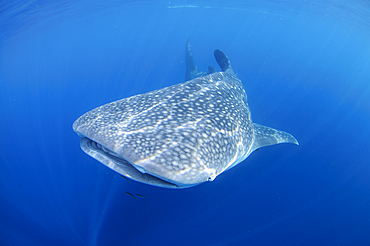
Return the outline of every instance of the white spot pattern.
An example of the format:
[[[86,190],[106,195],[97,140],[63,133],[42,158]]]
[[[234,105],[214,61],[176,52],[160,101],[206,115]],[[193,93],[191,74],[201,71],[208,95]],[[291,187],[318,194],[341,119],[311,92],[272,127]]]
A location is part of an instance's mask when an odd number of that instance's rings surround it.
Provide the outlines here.
[[[177,183],[195,184],[214,179],[219,174],[243,156],[250,148],[253,138],[253,126],[247,101],[247,97],[240,80],[233,74],[222,72],[218,72],[169,87],[119,100],[102,106],[88,112],[80,117],[73,125],[75,131],[100,144],[129,162],[143,168],[147,173]]]

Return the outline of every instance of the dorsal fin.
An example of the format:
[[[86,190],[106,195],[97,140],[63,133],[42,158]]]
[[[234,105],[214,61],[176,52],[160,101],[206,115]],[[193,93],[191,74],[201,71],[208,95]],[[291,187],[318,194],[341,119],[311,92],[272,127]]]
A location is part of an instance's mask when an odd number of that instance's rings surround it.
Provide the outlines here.
[[[220,49],[216,49],[214,52],[214,55],[217,62],[223,72],[232,72],[232,70],[229,59],[228,58]]]
[[[208,74],[212,74],[212,73],[216,72],[214,68],[212,66],[208,66],[208,71],[207,72]]]

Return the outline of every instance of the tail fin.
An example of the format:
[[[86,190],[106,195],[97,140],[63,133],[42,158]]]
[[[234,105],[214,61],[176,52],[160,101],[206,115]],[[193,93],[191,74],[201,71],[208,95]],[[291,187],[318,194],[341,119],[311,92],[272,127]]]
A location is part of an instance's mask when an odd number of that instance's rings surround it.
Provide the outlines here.
[[[188,38],[186,43],[185,50],[185,54],[186,70],[185,81],[187,81],[192,79],[210,74],[215,72],[215,70],[213,67],[209,66],[207,72],[201,71],[198,68],[195,64],[193,56],[191,50],[189,40],[189,38]]]

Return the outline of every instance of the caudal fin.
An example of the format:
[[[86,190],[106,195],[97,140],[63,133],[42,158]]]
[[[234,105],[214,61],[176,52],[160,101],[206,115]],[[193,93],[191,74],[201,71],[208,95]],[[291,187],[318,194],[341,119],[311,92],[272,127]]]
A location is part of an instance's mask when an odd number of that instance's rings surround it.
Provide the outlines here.
[[[185,81],[191,80],[192,79],[210,74],[215,72],[215,70],[213,67],[209,66],[207,72],[203,71],[200,71],[196,65],[191,51],[189,40],[189,38],[188,38],[186,43],[185,50],[185,56],[186,70]]]

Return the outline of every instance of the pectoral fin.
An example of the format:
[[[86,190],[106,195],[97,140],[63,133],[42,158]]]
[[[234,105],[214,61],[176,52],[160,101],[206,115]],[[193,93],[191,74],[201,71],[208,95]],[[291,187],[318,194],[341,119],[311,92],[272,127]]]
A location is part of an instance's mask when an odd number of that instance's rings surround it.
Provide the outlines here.
[[[254,127],[254,142],[252,146],[252,151],[253,151],[262,147],[272,145],[283,143],[290,143],[294,144],[299,145],[298,141],[290,134],[286,132],[277,130],[272,128],[253,123]]]

